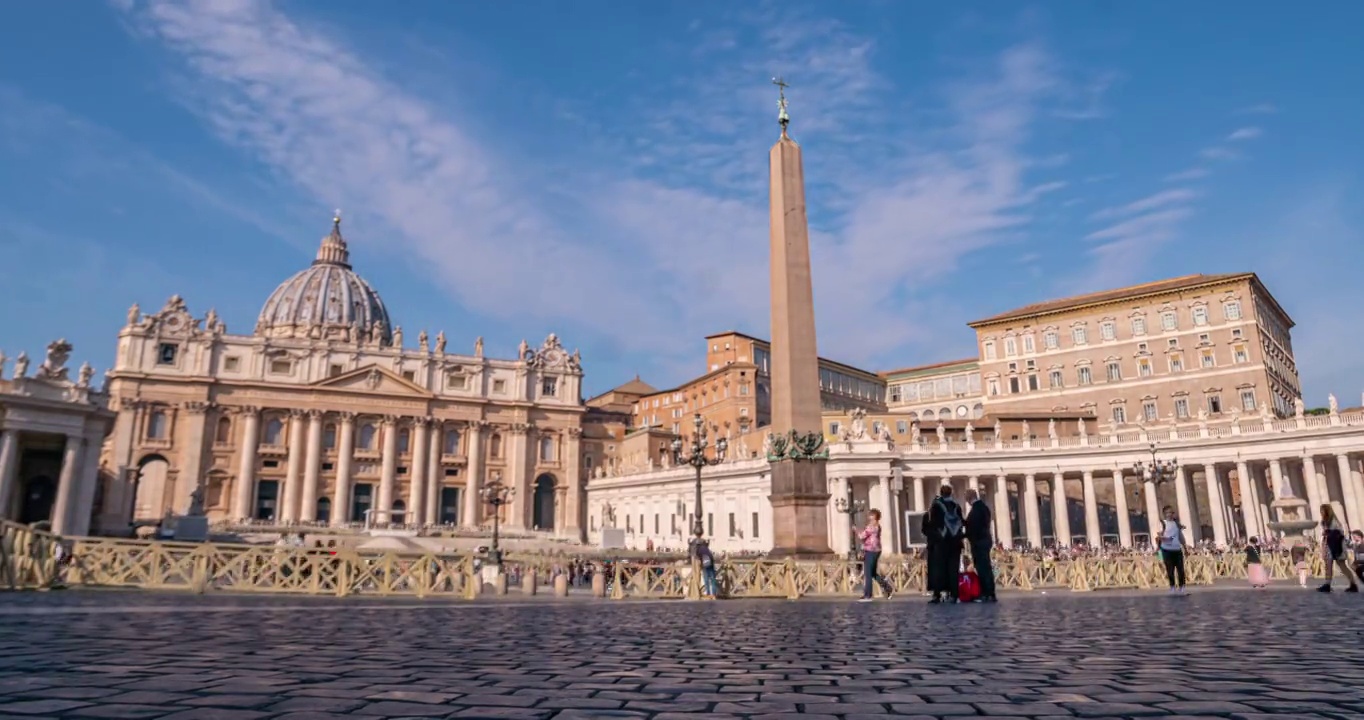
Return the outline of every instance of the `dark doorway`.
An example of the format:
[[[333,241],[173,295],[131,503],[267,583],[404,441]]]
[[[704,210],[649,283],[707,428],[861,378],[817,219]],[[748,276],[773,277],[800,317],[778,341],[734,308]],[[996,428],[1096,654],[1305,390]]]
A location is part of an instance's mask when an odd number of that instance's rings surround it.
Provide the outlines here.
[[[364,522],[366,519],[366,513],[371,509],[373,501],[373,484],[357,484],[354,488],[350,519],[351,522]]]
[[[401,525],[405,523],[406,519],[406,506],[403,500],[398,500],[393,503],[390,515],[385,521],[395,525]]]
[[[441,490],[440,501],[440,512],[439,523],[455,525],[459,523],[460,489],[455,487],[443,487]]]
[[[542,474],[535,479],[532,522],[534,527],[540,530],[555,530],[555,478],[548,474]]]
[[[27,524],[50,520],[56,497],[57,483],[44,474],[29,478],[23,485],[19,518],[20,523]]]
[[[255,512],[254,517],[258,520],[274,520],[277,516],[279,488],[279,482],[274,480],[260,480],[257,486]]]
[[[315,514],[317,522],[329,523],[331,519],[331,502],[329,498],[324,497],[318,499]]]

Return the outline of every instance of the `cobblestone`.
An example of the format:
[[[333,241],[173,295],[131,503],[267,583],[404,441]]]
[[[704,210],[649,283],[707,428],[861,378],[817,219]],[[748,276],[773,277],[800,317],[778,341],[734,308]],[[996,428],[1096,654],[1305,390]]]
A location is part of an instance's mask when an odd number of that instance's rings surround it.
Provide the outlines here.
[[[146,718],[152,720],[330,720],[334,718],[408,718],[722,720],[741,718],[867,719],[980,717],[1061,718],[1219,717],[1246,720],[1300,716],[1334,720],[1364,716],[1364,635],[1359,628],[1360,598],[1283,589],[1264,592],[1215,589],[1184,598],[1130,593],[1015,598],[997,605],[929,606],[915,599],[869,604],[830,601],[652,602],[427,602],[81,592],[4,595],[0,610],[0,718]]]

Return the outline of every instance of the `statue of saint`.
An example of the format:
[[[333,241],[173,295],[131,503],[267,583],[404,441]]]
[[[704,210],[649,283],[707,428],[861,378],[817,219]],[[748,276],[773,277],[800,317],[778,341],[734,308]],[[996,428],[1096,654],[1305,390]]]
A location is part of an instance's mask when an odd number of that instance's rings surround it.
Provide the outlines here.
[[[936,433],[939,444],[946,444],[946,432],[944,424],[940,421],[939,421],[936,428]]]
[[[965,435],[965,439],[968,443],[973,441],[974,427],[972,423],[968,421],[965,427],[964,431]]]
[[[435,349],[437,353],[443,354],[445,351],[447,342],[446,337],[443,331],[439,331],[436,337]]]
[[[1333,394],[1328,394],[1328,405],[1330,414],[1334,415],[1338,413],[1338,402],[1336,396]]]
[[[1055,419],[1053,418],[1048,420],[1048,437],[1053,440],[1058,438],[1057,427]]]
[[[474,353],[476,357],[484,357],[484,340],[482,336],[476,338],[474,346]]]
[[[128,326],[132,326],[137,323],[141,316],[140,307],[137,303],[133,303],[128,312],[127,319]]]
[[[215,309],[211,308],[206,315],[204,323],[205,323],[205,329],[211,332],[217,331],[216,330],[219,319]]]
[[[994,436],[997,441],[1002,439],[1002,422],[998,418],[994,424],[993,429]]]
[[[78,387],[85,388],[89,388],[93,377],[94,371],[92,367],[88,362],[84,362],[79,369],[78,374]]]
[[[518,347],[518,360],[526,360],[529,350],[529,346],[525,339],[522,339]]]
[[[26,353],[21,351],[19,355],[16,357],[15,364],[14,376],[16,379],[25,377],[27,373],[30,361]]]
[[[1299,397],[1294,399],[1295,418],[1296,417],[1300,418],[1304,416],[1305,410],[1304,403],[1301,397]]]
[[[403,345],[403,332],[401,326],[398,326],[394,328],[392,336],[392,345],[397,348],[401,349]]]

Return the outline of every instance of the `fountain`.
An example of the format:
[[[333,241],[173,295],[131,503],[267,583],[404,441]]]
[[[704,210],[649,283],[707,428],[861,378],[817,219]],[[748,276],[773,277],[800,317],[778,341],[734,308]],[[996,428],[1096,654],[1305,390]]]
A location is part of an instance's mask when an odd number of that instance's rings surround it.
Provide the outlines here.
[[[1270,529],[1280,534],[1284,543],[1290,550],[1308,545],[1309,532],[1319,524],[1312,519],[1307,501],[1296,496],[1289,481],[1284,479],[1280,491],[1280,497],[1270,504],[1276,520],[1268,523]]]

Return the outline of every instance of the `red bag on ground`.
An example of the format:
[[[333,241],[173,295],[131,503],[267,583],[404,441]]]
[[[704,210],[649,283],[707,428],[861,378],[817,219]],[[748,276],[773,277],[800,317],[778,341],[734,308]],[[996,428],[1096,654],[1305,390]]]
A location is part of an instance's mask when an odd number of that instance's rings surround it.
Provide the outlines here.
[[[968,571],[960,575],[959,581],[958,600],[961,602],[972,602],[980,597],[980,585],[977,573],[973,571]]]

